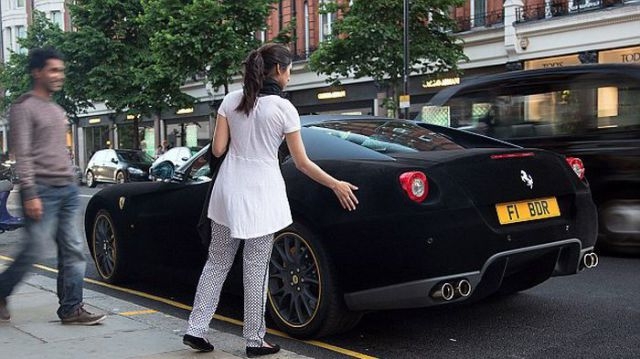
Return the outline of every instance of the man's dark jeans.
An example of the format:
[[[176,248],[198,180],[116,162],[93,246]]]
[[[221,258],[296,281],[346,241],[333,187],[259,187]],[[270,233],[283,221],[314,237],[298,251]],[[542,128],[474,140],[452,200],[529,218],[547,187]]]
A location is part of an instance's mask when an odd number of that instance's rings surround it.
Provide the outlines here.
[[[60,318],[68,317],[82,304],[83,294],[83,280],[86,268],[86,260],[84,254],[84,240],[78,226],[78,216],[80,207],[77,184],[60,187],[37,184],[37,190],[43,206],[43,216],[38,222],[26,217],[25,222],[26,237],[15,260],[0,276],[0,298],[5,298],[11,294],[16,286],[41,256],[46,246],[57,245],[58,264],[57,291],[60,306],[57,313]]]

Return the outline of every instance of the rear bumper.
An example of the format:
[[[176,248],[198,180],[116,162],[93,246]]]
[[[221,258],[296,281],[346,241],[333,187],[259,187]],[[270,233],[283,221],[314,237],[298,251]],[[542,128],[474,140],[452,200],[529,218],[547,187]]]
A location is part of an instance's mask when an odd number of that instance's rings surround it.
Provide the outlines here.
[[[581,260],[585,253],[593,251],[593,247],[582,248],[582,241],[576,238],[564,240],[511,250],[498,253],[488,258],[480,270],[431,278],[354,292],[345,294],[345,302],[350,310],[358,311],[425,307],[456,302],[487,295],[496,292],[500,287],[503,278],[508,269],[513,270],[510,266],[510,261],[517,263],[519,257],[541,254],[557,253],[553,276],[575,274],[582,270]],[[443,283],[461,280],[467,279],[473,288],[470,296],[456,298],[446,302],[435,299],[430,295]],[[476,289],[482,287],[482,293],[476,293]]]

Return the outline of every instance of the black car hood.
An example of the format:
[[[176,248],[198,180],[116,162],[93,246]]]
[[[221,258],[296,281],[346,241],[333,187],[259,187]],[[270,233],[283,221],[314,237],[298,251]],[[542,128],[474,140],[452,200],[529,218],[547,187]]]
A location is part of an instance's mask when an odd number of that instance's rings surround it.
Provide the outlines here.
[[[176,190],[184,186],[182,183],[162,182],[158,181],[156,182],[134,182],[115,185],[107,187],[98,192],[94,197],[116,198],[120,196],[128,197],[131,196],[140,196],[152,193],[159,193]]]

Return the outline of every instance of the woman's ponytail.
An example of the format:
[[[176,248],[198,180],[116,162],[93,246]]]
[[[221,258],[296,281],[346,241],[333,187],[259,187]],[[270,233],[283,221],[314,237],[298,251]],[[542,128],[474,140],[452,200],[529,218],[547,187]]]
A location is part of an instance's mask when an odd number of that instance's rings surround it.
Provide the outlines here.
[[[273,76],[278,65],[283,70],[287,68],[292,62],[292,56],[290,51],[285,45],[274,43],[268,43],[261,46],[259,49],[251,51],[243,63],[244,67],[244,80],[243,95],[239,104],[235,110],[244,113],[248,115],[254,107],[258,96],[263,86],[264,80],[269,76]]]
[[[251,51],[251,52],[243,63],[245,68],[243,92],[243,96],[236,110],[237,111],[243,112],[248,115],[254,106],[259,92],[262,87],[264,78],[264,60],[259,49]]]

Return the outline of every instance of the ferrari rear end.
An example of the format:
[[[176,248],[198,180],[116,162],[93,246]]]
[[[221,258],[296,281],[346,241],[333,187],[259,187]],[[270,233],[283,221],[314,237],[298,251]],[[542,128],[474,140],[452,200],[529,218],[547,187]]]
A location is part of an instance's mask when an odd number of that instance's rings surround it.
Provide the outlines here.
[[[395,154],[396,164],[385,171],[386,177],[377,172],[376,177],[398,188],[395,202],[386,199],[387,203],[378,205],[385,209],[376,215],[349,223],[350,231],[367,240],[359,243],[362,258],[349,264],[341,262],[349,272],[345,280],[347,306],[353,310],[364,310],[421,307],[481,298],[496,293],[507,294],[531,288],[553,276],[574,274],[597,265],[598,257],[593,251],[597,233],[597,214],[580,159],[566,158],[548,151],[528,149],[467,148],[460,150]],[[337,225],[332,236],[345,246],[349,242]]]

